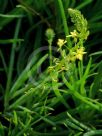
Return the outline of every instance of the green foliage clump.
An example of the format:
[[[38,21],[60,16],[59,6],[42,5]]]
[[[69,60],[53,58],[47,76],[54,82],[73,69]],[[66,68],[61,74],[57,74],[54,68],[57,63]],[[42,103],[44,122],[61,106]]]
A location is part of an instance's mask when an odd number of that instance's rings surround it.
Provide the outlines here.
[[[100,33],[102,30],[102,1],[98,0],[94,2],[94,0],[83,0],[79,2],[72,0],[17,0],[16,4],[13,0],[0,0],[0,62],[2,62],[0,66],[0,136],[76,136],[102,135],[102,94],[102,53],[101,48],[102,39]],[[68,20],[70,15],[72,23]],[[100,50],[93,53],[94,49]],[[45,47],[46,42],[46,40],[49,43]],[[87,17],[87,20],[83,17]],[[90,36],[88,35],[90,30]],[[82,10],[83,16],[81,13]]]

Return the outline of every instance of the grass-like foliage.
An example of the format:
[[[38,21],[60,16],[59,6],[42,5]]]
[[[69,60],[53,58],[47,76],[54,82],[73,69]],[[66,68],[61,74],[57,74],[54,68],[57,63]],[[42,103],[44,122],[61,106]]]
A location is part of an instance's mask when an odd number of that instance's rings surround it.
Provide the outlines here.
[[[30,0],[19,0],[15,1],[11,0],[1,0],[0,3],[0,136],[91,136],[102,135],[102,60],[102,46],[101,48],[102,40],[101,36],[102,26],[102,0],[93,1],[95,0]]]

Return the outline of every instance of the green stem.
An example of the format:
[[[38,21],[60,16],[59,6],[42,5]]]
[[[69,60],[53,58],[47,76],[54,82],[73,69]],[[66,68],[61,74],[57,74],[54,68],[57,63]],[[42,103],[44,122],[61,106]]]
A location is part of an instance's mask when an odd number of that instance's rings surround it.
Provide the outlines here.
[[[51,48],[52,43],[50,41],[49,46],[49,56],[50,66],[52,66],[52,46]]]
[[[62,19],[64,28],[65,36],[68,36],[69,34],[69,28],[68,27],[66,18],[63,5],[62,0],[58,0],[59,5]],[[72,45],[71,44],[70,37],[65,38],[67,39],[67,44],[70,49]]]
[[[5,110],[8,105],[9,93],[9,92],[11,85],[12,78],[14,65],[15,55],[15,51],[16,43],[13,43],[11,51],[10,60],[8,71],[8,74],[7,81],[5,95],[4,102]],[[18,21],[16,27],[15,34],[14,35],[14,39],[17,39],[19,33],[21,21],[21,19],[18,19]]]

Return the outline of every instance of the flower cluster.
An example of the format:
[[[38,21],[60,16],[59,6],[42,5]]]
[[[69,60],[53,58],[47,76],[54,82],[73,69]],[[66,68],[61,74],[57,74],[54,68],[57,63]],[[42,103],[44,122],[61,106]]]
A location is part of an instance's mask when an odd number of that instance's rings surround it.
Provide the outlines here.
[[[47,38],[48,43],[51,44],[52,44],[52,42],[55,36],[55,34],[53,30],[54,29],[48,28],[45,33],[45,35]]]
[[[58,50],[56,50],[60,53],[60,57],[58,58],[53,58],[53,60],[52,64],[48,69],[48,70],[52,76],[53,81],[56,81],[57,83],[58,75],[61,74],[59,73],[63,71],[63,72],[67,71],[67,73],[70,72],[68,73],[73,73],[73,71],[74,65],[76,60],[80,61],[84,60],[83,59],[84,54],[86,54],[85,49],[83,45],[84,42],[87,38],[89,34],[89,31],[87,29],[87,20],[85,19],[84,18],[80,11],[72,9],[70,9],[68,10],[70,17],[71,15],[71,20],[74,24],[74,30],[70,32],[70,34],[65,37],[67,38],[61,39],[63,38],[59,38],[56,43],[58,47]],[[53,30],[52,32],[50,28],[47,32],[46,30],[46,34],[48,38],[48,40],[51,39],[53,39],[54,35]],[[70,47],[67,46],[68,44],[66,46],[67,40],[68,37],[69,39],[69,36],[72,43],[72,46]],[[54,76],[53,74],[54,72]]]
[[[75,61],[76,59],[81,60],[83,59],[83,55],[86,54],[85,49],[82,45],[82,47],[77,47],[77,46],[76,44],[74,48],[73,46],[71,50],[70,48],[69,54],[67,55],[70,61]],[[59,48],[61,48],[65,45],[67,41],[63,39],[58,39],[57,44]],[[75,38],[77,37],[76,32],[76,31],[72,32],[71,31],[71,35],[74,39]],[[63,51],[63,50],[62,49],[62,51]],[[65,51],[65,50],[64,49],[64,51]],[[63,52],[62,53],[63,55]]]

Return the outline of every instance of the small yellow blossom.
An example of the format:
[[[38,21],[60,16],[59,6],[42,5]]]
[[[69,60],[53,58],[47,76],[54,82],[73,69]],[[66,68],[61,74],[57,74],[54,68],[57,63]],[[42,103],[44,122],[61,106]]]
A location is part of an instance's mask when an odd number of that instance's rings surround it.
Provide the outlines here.
[[[80,47],[82,48],[77,49],[75,57],[76,57],[76,59],[82,60],[83,59],[83,55],[87,53],[85,52],[84,51],[84,47]]]
[[[74,42],[76,43],[78,38],[78,34],[76,30],[72,31],[74,32],[69,32],[71,33],[71,37],[74,38]]]
[[[75,30],[72,32],[70,32],[72,37],[75,38],[77,37],[77,31]]]
[[[60,49],[67,41],[63,39],[58,39],[57,44],[59,47]]]
[[[74,31],[69,33],[71,34],[65,37],[72,37],[73,38],[75,43],[77,42],[78,37],[78,33],[75,29]]]

